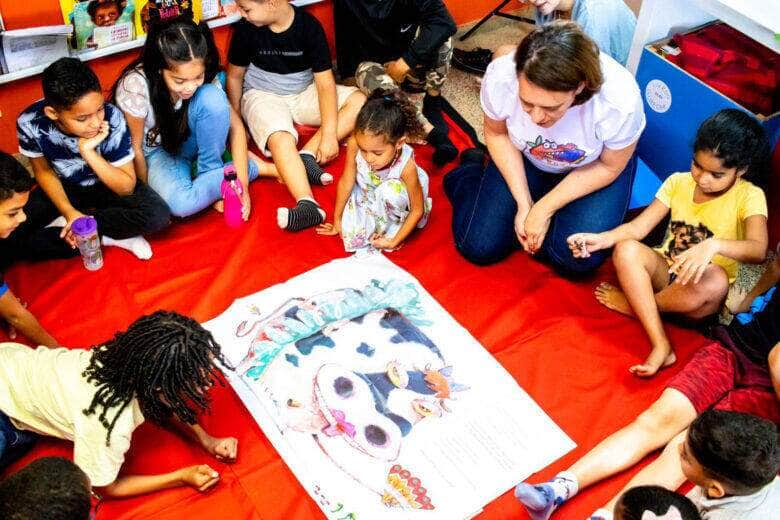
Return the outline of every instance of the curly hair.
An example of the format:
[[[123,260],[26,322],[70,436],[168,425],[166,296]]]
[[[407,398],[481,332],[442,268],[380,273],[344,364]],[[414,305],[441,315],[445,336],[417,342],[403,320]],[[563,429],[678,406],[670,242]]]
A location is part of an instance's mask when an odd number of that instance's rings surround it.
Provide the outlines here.
[[[93,22],[95,22],[95,18],[98,8],[105,5],[114,4],[120,16],[124,10],[126,6],[126,0],[91,0],[87,7],[87,12]]]
[[[119,417],[133,399],[137,398],[144,416],[161,425],[173,415],[183,422],[194,425],[197,414],[207,410],[210,402],[204,391],[216,382],[224,386],[222,375],[215,362],[232,369],[221,353],[220,347],[209,332],[193,319],[174,312],[158,311],[150,315],[143,316],[102,346],[94,349],[89,365],[82,374],[90,382],[94,382],[97,388],[89,407],[82,412],[87,416],[94,415],[101,408],[99,419],[107,429],[106,444],[110,445],[111,433]],[[108,411],[117,410],[112,420],[107,418]]]
[[[92,92],[103,93],[98,77],[87,65],[77,58],[62,57],[45,68],[42,75],[42,87],[46,105],[50,106],[57,110],[68,109],[84,96]]]
[[[31,190],[34,184],[34,180],[28,171],[12,156],[4,152],[0,151],[0,202],[11,198],[14,194],[27,192]]]
[[[515,62],[517,75],[523,74],[528,81],[544,89],[555,92],[573,92],[583,85],[582,91],[576,95],[573,104],[578,105],[583,104],[599,91],[604,81],[600,63],[600,53],[597,45],[581,28],[577,23],[570,21],[558,20],[538,27],[521,41],[515,55]]]
[[[405,136],[409,138],[424,138],[425,134],[422,123],[419,118],[417,109],[413,102],[400,90],[389,90],[377,89],[371,95],[363,106],[358,114],[355,125],[355,131],[366,132],[384,136],[389,143],[395,143]]]

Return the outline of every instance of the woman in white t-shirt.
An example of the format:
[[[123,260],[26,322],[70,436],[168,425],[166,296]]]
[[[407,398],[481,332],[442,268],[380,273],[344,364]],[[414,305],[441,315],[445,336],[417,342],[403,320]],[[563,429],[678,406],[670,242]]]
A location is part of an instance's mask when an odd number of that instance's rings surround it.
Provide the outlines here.
[[[499,57],[490,64],[482,81],[481,98],[485,123],[485,137],[491,160],[484,169],[480,161],[466,162],[445,177],[445,190],[453,205],[453,230],[456,246],[463,256],[477,264],[489,264],[502,260],[520,245],[525,251],[547,260],[561,274],[576,275],[594,270],[609,256],[607,251],[584,260],[573,257],[566,240],[572,234],[585,231],[604,231],[621,223],[627,210],[636,163],[634,149],[646,122],[637,82],[629,72],[607,55],[600,53],[595,43],[573,22],[557,21],[540,27],[522,40],[515,53]]]

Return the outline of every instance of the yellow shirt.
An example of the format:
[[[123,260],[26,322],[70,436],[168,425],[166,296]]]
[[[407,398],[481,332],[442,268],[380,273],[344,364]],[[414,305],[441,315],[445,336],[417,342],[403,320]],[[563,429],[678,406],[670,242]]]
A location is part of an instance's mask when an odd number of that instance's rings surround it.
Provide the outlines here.
[[[88,367],[91,350],[50,349],[42,346],[35,349],[16,343],[0,343],[0,410],[10,417],[17,428],[72,441],[74,445],[74,462],[89,476],[92,486],[106,486],[116,479],[130,444],[132,433],[144,420],[137,400],[133,399],[120,416],[112,432],[110,446],[106,446],[106,429],[99,420],[100,407],[88,418],[82,411],[89,408],[96,389],[95,383],[88,383],[81,373]],[[107,418],[112,420],[116,412],[108,411]]]
[[[701,203],[695,203],[693,199],[696,183],[689,172],[671,174],[664,182],[655,197],[671,210],[671,219],[662,245],[654,250],[666,258],[671,265],[675,256],[707,238],[713,237],[728,240],[743,240],[745,236],[745,219],[754,215],[767,216],[767,204],[764,192],[751,183],[740,178],[727,192],[714,199]],[[731,284],[735,280],[739,264],[736,260],[716,254],[712,262],[724,268]]]

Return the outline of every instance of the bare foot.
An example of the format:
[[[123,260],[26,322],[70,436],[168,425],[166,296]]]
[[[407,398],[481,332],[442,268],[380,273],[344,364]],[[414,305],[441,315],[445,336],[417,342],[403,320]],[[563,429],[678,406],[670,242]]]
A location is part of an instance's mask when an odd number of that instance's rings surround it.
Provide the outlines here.
[[[274,163],[269,161],[264,160],[254,153],[248,150],[248,158],[253,161],[258,165],[258,173],[259,177],[273,178],[277,180],[278,182],[283,183],[283,182]]]
[[[212,206],[216,211],[220,213],[224,213],[224,201],[225,200],[221,199],[212,204]]]
[[[668,367],[676,362],[676,354],[670,349],[654,349],[643,364],[631,366],[628,370],[637,377],[648,378],[654,376],[660,369]]]
[[[594,294],[599,303],[610,309],[621,313],[628,316],[634,316],[634,313],[622,290],[606,282],[603,282],[595,289]]]

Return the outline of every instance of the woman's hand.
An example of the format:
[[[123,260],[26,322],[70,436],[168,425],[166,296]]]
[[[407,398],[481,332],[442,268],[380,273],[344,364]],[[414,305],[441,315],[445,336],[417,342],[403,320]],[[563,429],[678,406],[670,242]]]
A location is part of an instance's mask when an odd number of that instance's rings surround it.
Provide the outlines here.
[[[567,243],[575,258],[589,258],[591,253],[608,248],[613,247],[614,243],[607,233],[577,233],[567,237]]]
[[[527,239],[525,228],[525,224],[526,218],[530,210],[530,206],[526,207],[518,205],[518,209],[514,221],[514,228],[517,238],[524,250],[528,250]]]
[[[673,273],[677,275],[675,282],[685,286],[689,282],[698,283],[701,279],[706,269],[718,251],[717,239],[709,238],[691,247],[682,253],[673,258],[673,263],[669,269],[669,273]]]
[[[320,225],[316,228],[316,233],[322,235],[326,236],[330,236],[339,235],[341,232],[341,225],[339,221],[335,221],[332,223],[324,223]]]
[[[539,251],[542,245],[550,224],[553,213],[546,210],[542,204],[536,203],[531,208],[526,218],[524,226],[527,245],[526,250],[533,254]]]
[[[182,483],[187,485],[201,492],[208,490],[219,482],[219,473],[214,470],[209,466],[204,464],[187,467],[181,469],[179,477]]]

